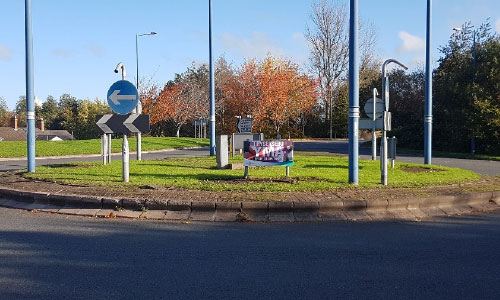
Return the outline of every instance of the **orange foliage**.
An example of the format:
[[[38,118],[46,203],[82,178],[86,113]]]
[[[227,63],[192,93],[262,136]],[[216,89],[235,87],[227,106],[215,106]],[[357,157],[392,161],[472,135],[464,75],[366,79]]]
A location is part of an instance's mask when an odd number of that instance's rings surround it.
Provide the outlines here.
[[[228,134],[236,131],[236,122],[235,116],[253,116],[254,132],[279,133],[283,126],[289,128],[298,125],[306,114],[317,104],[317,82],[310,77],[301,73],[297,65],[287,60],[277,59],[269,56],[262,61],[250,60],[244,63],[239,70],[235,71],[226,67],[217,80],[217,120],[219,133]],[[182,78],[166,85],[158,96],[148,98],[143,100],[145,113],[150,113],[152,125],[161,121],[171,121],[175,123],[178,131],[181,125],[200,118],[200,111],[206,111],[202,104],[208,107],[208,98],[201,89],[205,86],[189,84],[188,77]]]
[[[246,62],[236,76],[225,84],[223,88],[225,97],[226,106],[231,107],[227,111],[230,116],[241,115],[239,116],[250,115],[254,118],[254,126],[256,130],[261,131],[270,126],[279,133],[280,128],[291,120],[297,120],[303,112],[310,111],[316,103],[317,95],[316,88],[318,83],[306,75],[300,74],[298,66],[288,61],[277,59],[270,56],[258,64],[253,60]]]

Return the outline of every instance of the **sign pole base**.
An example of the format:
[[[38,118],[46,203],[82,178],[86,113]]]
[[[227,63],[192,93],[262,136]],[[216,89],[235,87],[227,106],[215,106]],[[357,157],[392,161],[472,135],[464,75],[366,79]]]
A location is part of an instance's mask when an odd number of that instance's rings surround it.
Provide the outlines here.
[[[244,168],[244,178],[247,179],[248,179],[249,168],[250,167],[246,166]]]

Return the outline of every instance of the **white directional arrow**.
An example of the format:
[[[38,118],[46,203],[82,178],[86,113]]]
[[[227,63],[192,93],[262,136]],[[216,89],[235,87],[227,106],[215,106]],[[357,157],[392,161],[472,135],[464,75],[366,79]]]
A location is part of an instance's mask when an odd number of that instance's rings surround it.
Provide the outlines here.
[[[136,100],[137,96],[135,95],[119,95],[119,92],[122,90],[114,90],[112,94],[109,97],[112,102],[116,105],[120,105],[120,100],[131,101],[132,101]]]
[[[133,123],[139,115],[140,114],[131,114],[123,123],[123,125],[129,129],[131,133],[132,132],[140,132],[140,131],[137,127],[133,125]]]
[[[114,115],[110,114],[106,114],[108,115],[103,115],[96,123],[101,130],[105,133],[113,133],[113,132],[110,127],[108,127],[105,123]]]

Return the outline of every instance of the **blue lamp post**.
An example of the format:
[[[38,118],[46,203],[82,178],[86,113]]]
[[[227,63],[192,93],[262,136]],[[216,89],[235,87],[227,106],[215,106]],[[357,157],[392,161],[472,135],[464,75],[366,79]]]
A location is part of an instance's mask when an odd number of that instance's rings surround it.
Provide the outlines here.
[[[35,114],[34,91],[34,83],[33,60],[33,43],[32,32],[31,9],[31,0],[25,0],[25,32],[26,54],[26,90],[27,112],[27,164],[28,172],[35,172]]]
[[[209,118],[210,132],[210,155],[213,156],[216,154],[215,150],[215,92],[214,69],[213,61],[212,40],[212,0],[209,0],[209,58],[210,80],[210,114]]]
[[[358,36],[359,27],[358,16],[358,0],[350,0],[350,14],[349,37],[349,125],[349,183],[356,185],[358,184],[358,166],[359,144],[358,140],[359,116],[359,69]]]
[[[426,68],[425,91],[425,103],[424,126],[424,164],[432,164],[432,124],[433,120],[432,111],[432,80],[431,57],[431,48],[432,26],[432,0],[427,0],[427,18],[426,41]]]

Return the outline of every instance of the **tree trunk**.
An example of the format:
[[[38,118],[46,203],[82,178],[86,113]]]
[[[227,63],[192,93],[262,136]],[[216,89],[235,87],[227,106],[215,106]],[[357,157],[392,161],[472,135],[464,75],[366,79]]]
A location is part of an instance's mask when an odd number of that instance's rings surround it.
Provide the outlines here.
[[[178,139],[180,136],[180,130],[182,125],[180,125],[177,127],[176,136]]]

